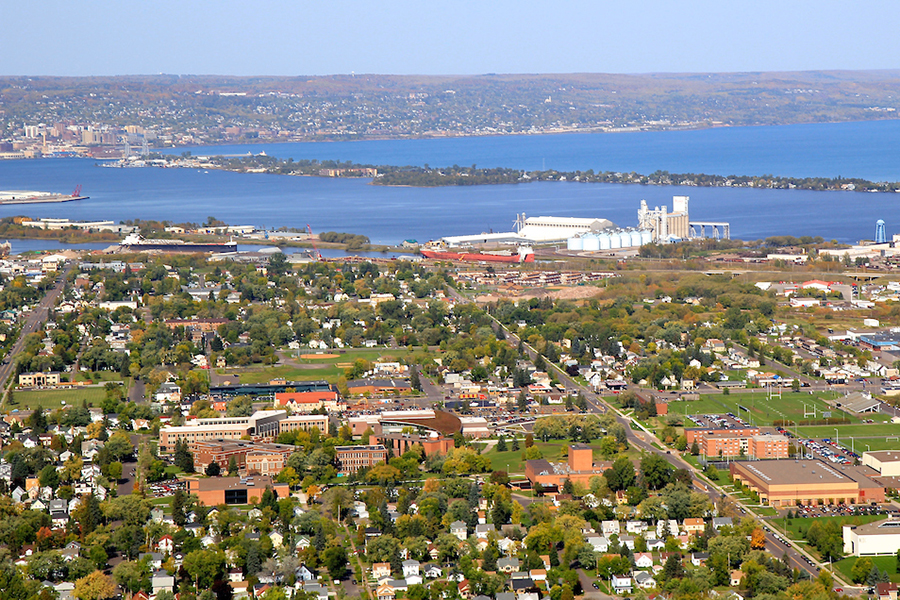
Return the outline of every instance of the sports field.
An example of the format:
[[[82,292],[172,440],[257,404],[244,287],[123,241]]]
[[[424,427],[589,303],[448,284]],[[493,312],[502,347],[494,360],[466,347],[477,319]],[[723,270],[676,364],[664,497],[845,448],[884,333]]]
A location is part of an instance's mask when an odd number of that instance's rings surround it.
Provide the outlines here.
[[[768,398],[764,390],[753,392],[742,392],[725,395],[721,394],[702,395],[698,401],[677,401],[669,403],[669,414],[702,414],[731,413],[755,425],[770,426],[777,420],[796,421],[813,418],[813,408],[817,418],[822,418],[822,411],[831,411],[834,417],[848,417],[852,423],[858,423],[860,420],[828,405],[820,396],[833,397],[834,393],[825,392],[813,395],[803,392],[784,391],[781,398],[776,397]]]
[[[13,410],[17,409],[21,410],[28,409],[33,410],[39,407],[49,410],[54,410],[64,405],[79,405],[85,400],[90,404],[97,406],[105,399],[106,393],[104,387],[85,387],[65,389],[18,391],[13,391],[13,403],[7,404],[5,408]]]

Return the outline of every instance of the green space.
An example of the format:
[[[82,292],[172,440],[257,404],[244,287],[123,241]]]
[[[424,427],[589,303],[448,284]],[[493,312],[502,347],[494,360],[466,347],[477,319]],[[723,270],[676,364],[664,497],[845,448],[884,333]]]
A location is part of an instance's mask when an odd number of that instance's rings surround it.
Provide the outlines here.
[[[890,577],[891,582],[900,582],[900,573],[897,569],[897,560],[895,556],[892,555],[888,556],[872,556],[868,557],[879,570],[887,573]],[[853,566],[860,557],[851,556],[834,563],[834,565],[844,576],[848,581],[852,580],[852,570]]]
[[[888,423],[874,423],[867,424],[841,425],[837,427],[839,435],[842,441],[847,437],[847,444],[849,444],[849,436],[857,437],[857,447],[864,437],[879,437],[883,439],[886,436],[900,436],[900,424]],[[796,429],[806,437],[815,438],[824,438],[835,439],[835,426],[803,426]],[[895,440],[894,447],[898,445]],[[869,439],[864,441],[869,444]]]
[[[674,401],[669,403],[669,410],[672,415],[711,414],[730,412],[755,425],[769,426],[775,421],[785,419],[791,421],[800,421],[804,419],[804,404],[808,412],[815,406],[818,415],[822,410],[830,410],[835,417],[846,416],[844,413],[828,405],[822,398],[834,396],[829,392],[822,392],[817,394],[797,393],[790,391],[784,391],[781,398],[774,397],[768,400],[764,391],[703,395],[697,401]],[[851,421],[858,423],[858,418],[849,415]]]
[[[797,518],[786,520],[787,532],[792,539],[799,540],[803,540],[811,524],[815,521],[834,521],[841,525],[846,524],[859,525],[871,522],[885,519],[886,515],[845,515],[841,516],[822,516],[811,518]],[[780,519],[775,522],[782,527],[785,525],[785,519]]]
[[[83,400],[98,407],[106,396],[106,390],[101,386],[63,389],[16,391],[12,391],[12,401],[6,404],[8,408],[21,410],[28,409],[33,410],[39,407],[49,410],[54,410],[64,405],[80,405]]]
[[[285,363],[268,367],[232,367],[225,369],[217,369],[216,373],[223,376],[233,373],[238,374],[240,383],[257,384],[266,383],[274,379],[284,379],[288,381],[303,381],[324,380],[335,384],[339,378],[345,375],[345,368],[355,361],[360,359],[372,362],[381,361],[396,361],[401,359],[410,351],[406,349],[364,349],[360,350],[350,349],[336,357],[320,358],[298,358],[296,351],[284,356]],[[299,354],[305,354],[302,349]]]

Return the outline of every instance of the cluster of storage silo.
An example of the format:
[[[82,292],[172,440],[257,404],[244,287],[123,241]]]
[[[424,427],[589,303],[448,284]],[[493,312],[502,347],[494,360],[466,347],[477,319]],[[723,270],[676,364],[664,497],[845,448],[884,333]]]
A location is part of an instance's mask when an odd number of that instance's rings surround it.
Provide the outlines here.
[[[582,233],[567,239],[567,250],[591,252],[639,247],[652,241],[652,235],[651,231],[630,229],[631,230],[608,230],[598,233]]]

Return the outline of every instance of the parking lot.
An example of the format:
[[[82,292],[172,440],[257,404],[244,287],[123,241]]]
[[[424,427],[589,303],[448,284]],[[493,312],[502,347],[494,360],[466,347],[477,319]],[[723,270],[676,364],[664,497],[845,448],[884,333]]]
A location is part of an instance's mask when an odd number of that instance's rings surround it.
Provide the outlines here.
[[[741,429],[751,427],[744,420],[731,413],[724,414],[689,415],[688,418],[695,423],[697,427],[716,429]]]

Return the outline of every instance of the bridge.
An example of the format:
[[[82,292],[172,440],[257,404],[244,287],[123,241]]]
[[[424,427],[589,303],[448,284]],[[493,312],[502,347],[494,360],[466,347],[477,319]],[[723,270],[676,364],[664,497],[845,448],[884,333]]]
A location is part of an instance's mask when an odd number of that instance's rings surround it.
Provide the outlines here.
[[[730,223],[726,222],[711,222],[698,221],[694,222],[689,222],[689,239],[703,239],[708,238],[717,239],[730,239]],[[709,228],[709,235],[707,235],[707,228]]]

